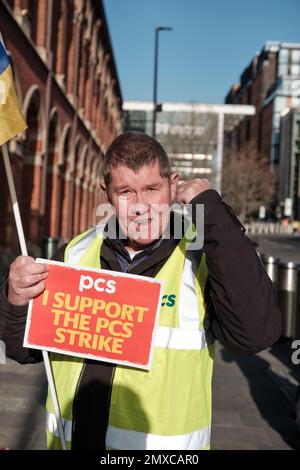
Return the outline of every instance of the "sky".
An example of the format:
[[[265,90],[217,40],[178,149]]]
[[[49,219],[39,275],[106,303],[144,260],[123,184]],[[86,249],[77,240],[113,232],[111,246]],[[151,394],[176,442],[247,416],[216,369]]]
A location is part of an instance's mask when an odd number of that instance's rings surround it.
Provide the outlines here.
[[[123,100],[153,100],[154,52],[155,27],[160,26],[174,27],[172,32],[159,32],[158,101],[183,101],[209,103],[222,103],[232,84],[239,82],[240,75],[249,64],[256,52],[261,50],[266,41],[300,42],[300,0],[137,0],[104,0],[104,4],[122,92]]]

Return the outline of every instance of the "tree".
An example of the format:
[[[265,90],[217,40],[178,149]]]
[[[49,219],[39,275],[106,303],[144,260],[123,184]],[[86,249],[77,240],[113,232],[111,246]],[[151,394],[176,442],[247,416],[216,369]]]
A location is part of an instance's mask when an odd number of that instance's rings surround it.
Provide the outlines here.
[[[222,181],[224,198],[232,207],[234,212],[238,214],[242,222],[255,211],[258,211],[261,205],[268,206],[274,201],[277,178],[276,172],[271,173],[269,162],[266,158],[261,157],[255,158],[248,157],[243,153],[238,156],[225,159],[222,172]]]

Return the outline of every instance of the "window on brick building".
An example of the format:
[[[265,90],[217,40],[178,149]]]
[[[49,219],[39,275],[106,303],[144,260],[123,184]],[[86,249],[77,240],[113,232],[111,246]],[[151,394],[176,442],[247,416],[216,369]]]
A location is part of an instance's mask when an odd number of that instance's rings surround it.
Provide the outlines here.
[[[288,75],[294,77],[300,77],[300,49],[282,49],[279,51],[278,62],[278,76],[280,77]]]
[[[46,185],[46,205],[44,226],[44,230],[46,235],[56,237],[57,235],[57,228],[55,218],[56,211],[57,209],[55,205],[57,203],[56,194],[54,194],[56,176],[55,171],[57,163],[56,158],[56,150],[57,128],[57,112],[52,117],[49,125],[48,146],[49,144],[48,151],[47,174]]]
[[[291,57],[290,64],[290,75],[295,76],[300,76],[300,50],[293,50],[292,49],[290,59]]]
[[[34,43],[36,43],[37,37],[37,16],[38,2],[35,1],[37,0],[28,0],[28,11],[29,9],[28,17],[30,24],[31,33],[31,37]]]
[[[58,209],[58,236],[65,238],[67,237],[68,226],[69,222],[69,206],[66,204],[69,202],[67,198],[68,186],[68,181],[66,177],[67,170],[70,170],[69,166],[70,162],[69,158],[70,156],[70,126],[66,133],[64,141],[62,145],[62,151],[61,160],[60,164],[58,168],[59,186],[59,195],[60,205]]]
[[[7,2],[12,10],[14,10],[14,6],[15,2],[14,0],[8,0]]]
[[[28,127],[26,131],[26,138],[23,150],[22,188],[21,189],[22,198],[21,203],[21,214],[24,228],[25,236],[34,243],[39,243],[40,237],[40,199],[40,194],[41,190],[40,181],[41,167],[38,160],[41,142],[39,138],[41,122],[40,115],[40,96],[37,89],[32,96],[25,116]]]
[[[250,105],[251,105],[252,101],[252,86],[249,86],[247,90],[247,104]]]
[[[263,127],[263,115],[262,111],[259,112],[258,121],[258,130],[257,141],[257,145],[258,151],[261,151],[262,149],[262,145]]]
[[[288,75],[289,56],[289,52],[288,49],[280,49],[278,59],[278,77]]]
[[[62,72],[65,76],[65,86],[67,86],[67,92],[71,94],[72,84],[72,79],[73,75],[72,72],[74,65],[74,59],[73,57],[74,53],[73,49],[75,30],[75,23],[73,22],[74,14],[74,4],[70,2],[67,2],[67,19],[65,41],[64,48],[62,49],[64,54],[63,61],[63,70]]]

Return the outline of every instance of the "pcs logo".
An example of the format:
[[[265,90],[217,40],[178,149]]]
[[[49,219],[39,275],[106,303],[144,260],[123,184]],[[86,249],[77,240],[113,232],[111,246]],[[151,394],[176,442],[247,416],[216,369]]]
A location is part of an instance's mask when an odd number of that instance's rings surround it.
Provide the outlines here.
[[[163,306],[169,307],[173,307],[175,304],[176,295],[175,294],[172,294],[168,295],[164,295],[162,296],[162,300],[161,307],[165,307]]]

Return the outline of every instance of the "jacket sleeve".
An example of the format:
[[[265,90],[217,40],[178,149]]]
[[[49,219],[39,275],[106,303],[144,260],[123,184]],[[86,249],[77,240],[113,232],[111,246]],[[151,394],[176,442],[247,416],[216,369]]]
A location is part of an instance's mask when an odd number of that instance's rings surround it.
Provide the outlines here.
[[[211,189],[201,193],[192,200],[193,221],[196,221],[195,210],[196,204],[204,204],[204,241],[203,250],[206,256],[208,271],[208,276],[205,289],[206,315],[205,325],[221,343],[233,352],[239,354],[254,354],[272,345],[279,337],[281,333],[281,314],[276,304],[272,284],[258,255],[251,240],[245,235],[245,229],[234,214],[230,206],[223,202],[217,191]]]
[[[29,363],[36,363],[42,361],[42,351],[23,347],[23,342],[25,330],[28,306],[28,304],[24,306],[16,306],[10,303],[7,298],[7,278],[3,283],[0,292],[0,337],[4,343],[7,357],[8,357],[22,364]],[[58,261],[63,261],[64,257],[64,252],[66,244],[57,250],[52,259]]]

